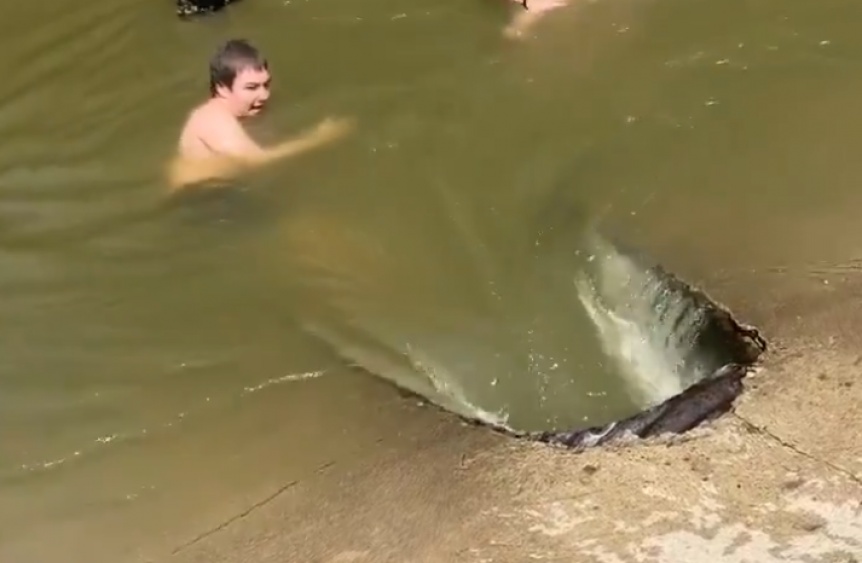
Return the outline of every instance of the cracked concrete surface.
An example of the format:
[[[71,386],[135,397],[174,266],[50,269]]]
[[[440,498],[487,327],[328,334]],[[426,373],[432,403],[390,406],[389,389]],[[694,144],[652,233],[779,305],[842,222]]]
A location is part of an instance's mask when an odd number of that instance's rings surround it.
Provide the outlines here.
[[[337,463],[288,488],[192,544],[176,550],[169,561],[180,563],[233,561],[268,562],[548,562],[769,563],[857,562],[862,556],[862,383],[862,292],[851,279],[833,282],[826,292],[808,286],[774,294],[773,306],[734,307],[740,317],[763,328],[772,345],[761,370],[751,377],[734,414],[684,436],[580,453],[517,441],[413,409],[428,422],[411,436],[411,446],[396,441],[359,465],[344,467]]]

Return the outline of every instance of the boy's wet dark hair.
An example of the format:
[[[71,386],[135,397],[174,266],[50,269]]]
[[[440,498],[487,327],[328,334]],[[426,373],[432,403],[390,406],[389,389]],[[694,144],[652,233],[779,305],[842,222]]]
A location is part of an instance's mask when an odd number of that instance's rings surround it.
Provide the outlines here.
[[[256,70],[268,70],[268,62],[254,46],[244,39],[231,39],[221,45],[211,59],[209,67],[210,71],[210,96],[216,96],[216,87],[221,86],[232,88],[236,77],[240,71],[249,68]]]

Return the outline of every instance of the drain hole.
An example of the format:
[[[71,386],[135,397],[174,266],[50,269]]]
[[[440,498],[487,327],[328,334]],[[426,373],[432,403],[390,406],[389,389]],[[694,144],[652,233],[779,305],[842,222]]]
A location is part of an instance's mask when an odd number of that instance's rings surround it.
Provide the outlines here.
[[[609,443],[628,436],[647,438],[667,433],[683,433],[730,410],[743,388],[743,380],[767,348],[757,329],[738,322],[728,309],[658,265],[656,261],[595,231],[584,218],[562,214],[559,218],[543,214],[541,235],[529,249],[517,247],[505,257],[530,274],[508,288],[496,309],[471,316],[468,302],[465,314],[445,316],[458,308],[444,298],[440,315],[433,306],[418,307],[421,316],[398,310],[381,294],[377,301],[365,297],[367,283],[349,294],[343,291],[352,279],[338,275],[312,287],[323,290],[312,301],[322,309],[303,314],[303,325],[345,361],[459,417],[517,437],[579,449]],[[391,279],[416,302],[435,296],[424,283],[417,288],[391,263],[374,263],[369,280]],[[547,423],[523,415],[533,408],[545,409]],[[331,284],[332,279],[343,280],[343,286]],[[308,275],[308,285],[318,278]],[[564,211],[577,208],[558,205]]]
[[[625,418],[599,426],[537,431],[520,431],[484,420],[457,413],[460,418],[472,424],[491,428],[510,436],[562,446],[578,451],[623,440],[648,438],[666,434],[681,434],[730,411],[743,389],[743,380],[757,363],[767,348],[767,343],[756,328],[738,322],[727,308],[658,265],[653,265],[641,254],[595,235],[586,246],[592,250],[588,279],[579,289],[584,304],[608,347],[609,356],[615,356],[634,387],[650,388],[654,398],[662,395],[655,382],[664,382],[664,398],[653,405]],[[667,397],[668,386],[676,384],[682,390]],[[400,389],[405,396],[418,396],[413,392]],[[618,353],[623,347],[629,350],[627,354]],[[642,356],[653,356],[646,360]]]
[[[739,323],[727,308],[658,265],[646,266],[646,258],[630,249],[620,250],[622,246],[594,236],[591,247],[597,252],[589,258],[595,263],[592,288],[593,303],[604,302],[606,314],[638,326],[642,349],[650,351],[661,348],[664,354],[674,351],[676,363],[663,366],[674,369],[672,374],[642,373],[650,367],[638,363],[638,358],[629,359],[629,367],[642,372],[634,376],[643,380],[677,379],[685,384],[684,389],[657,404],[626,418],[600,426],[535,432],[516,432],[506,428],[495,428],[510,435],[580,450],[625,439],[654,437],[665,434],[682,434],[729,411],[743,390],[743,380],[767,349],[767,343],[755,327]],[[592,315],[598,326],[602,323],[600,315]],[[620,273],[620,263],[630,270]],[[609,287],[607,280],[615,281]]]

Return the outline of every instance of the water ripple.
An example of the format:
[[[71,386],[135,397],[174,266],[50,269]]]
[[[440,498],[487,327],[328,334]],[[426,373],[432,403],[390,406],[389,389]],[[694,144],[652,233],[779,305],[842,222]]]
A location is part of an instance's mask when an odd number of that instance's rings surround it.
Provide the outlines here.
[[[255,385],[244,387],[237,395],[231,394],[220,401],[213,401],[211,397],[206,397],[195,407],[178,413],[168,420],[154,427],[125,432],[115,432],[100,435],[82,447],[66,455],[46,460],[25,463],[0,478],[0,483],[16,480],[65,466],[72,462],[104,452],[105,448],[144,439],[157,433],[171,430],[184,422],[234,398],[247,396],[273,386],[319,378],[325,374],[325,370],[289,374],[265,380]]]

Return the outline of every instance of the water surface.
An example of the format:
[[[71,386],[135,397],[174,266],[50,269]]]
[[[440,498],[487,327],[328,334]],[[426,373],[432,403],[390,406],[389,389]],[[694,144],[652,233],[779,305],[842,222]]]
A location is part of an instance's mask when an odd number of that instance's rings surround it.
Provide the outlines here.
[[[309,328],[345,335],[371,370],[417,381],[434,369],[471,401],[529,427],[605,420],[631,408],[631,400],[603,354],[571,284],[579,231],[588,223],[615,233],[696,279],[773,266],[845,260],[857,250],[845,231],[854,227],[862,165],[855,155],[862,123],[858,97],[862,43],[855,28],[861,11],[853,1],[597,1],[558,12],[522,45],[501,38],[508,11],[489,1],[246,1],[207,21],[178,22],[169,3],[48,0],[9,8],[0,22],[7,79],[0,84],[0,315],[0,559],[14,561],[132,561],[180,544],[234,510],[334,459],[359,459],[380,437],[409,425],[396,393],[368,375],[349,369]],[[276,88],[271,110],[251,130],[268,142],[332,114],[357,116],[361,126],[353,138],[335,148],[246,177],[236,188],[183,206],[166,206],[159,167],[171,153],[185,112],[206,93],[206,62],[217,42],[231,36],[251,37],[270,57]],[[559,245],[537,245],[550,224]],[[554,209],[579,209],[570,223]]]

